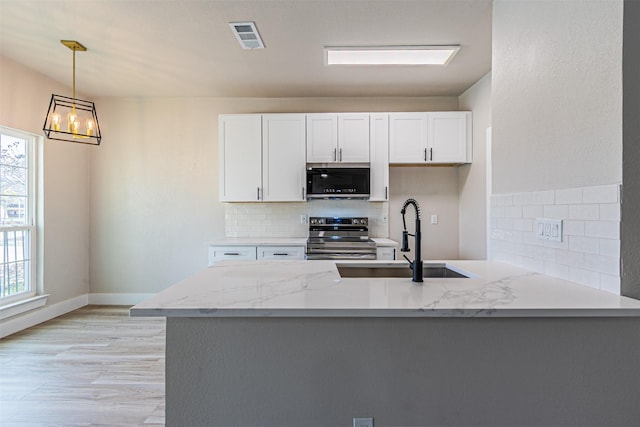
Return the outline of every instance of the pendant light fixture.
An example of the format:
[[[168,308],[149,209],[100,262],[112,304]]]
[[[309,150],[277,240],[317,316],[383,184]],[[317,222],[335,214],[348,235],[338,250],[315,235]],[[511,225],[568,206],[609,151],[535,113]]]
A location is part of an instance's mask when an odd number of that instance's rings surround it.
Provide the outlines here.
[[[52,94],[48,111],[44,123],[43,130],[47,138],[50,139],[94,145],[100,145],[101,139],[101,135],[96,111],[94,102],[82,100],[76,98],[75,74],[75,57],[76,51],[86,51],[87,49],[81,43],[71,40],[61,40],[61,43],[73,51],[73,76],[72,97]]]

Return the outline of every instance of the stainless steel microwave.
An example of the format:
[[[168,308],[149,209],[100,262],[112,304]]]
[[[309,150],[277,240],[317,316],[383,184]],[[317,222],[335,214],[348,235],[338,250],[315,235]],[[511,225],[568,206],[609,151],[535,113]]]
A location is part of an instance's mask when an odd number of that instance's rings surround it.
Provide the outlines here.
[[[364,199],[369,198],[370,192],[370,167],[308,167],[306,175],[307,180],[307,198],[353,198]]]

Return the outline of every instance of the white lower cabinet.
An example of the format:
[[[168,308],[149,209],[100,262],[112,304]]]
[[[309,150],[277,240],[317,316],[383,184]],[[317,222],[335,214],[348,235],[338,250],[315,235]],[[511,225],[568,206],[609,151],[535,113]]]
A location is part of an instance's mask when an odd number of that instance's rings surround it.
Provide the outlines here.
[[[209,266],[217,262],[227,260],[256,260],[257,246],[209,246],[208,255]]]
[[[376,259],[379,260],[395,260],[396,258],[396,248],[391,246],[380,246],[376,248],[376,254],[377,252]]]
[[[257,249],[257,259],[266,259],[281,260],[288,259],[303,260],[305,257],[305,247],[288,247],[266,246],[258,246]]]
[[[218,262],[228,260],[260,260],[264,259],[273,260],[297,259],[302,260],[305,258],[305,246],[218,246],[210,245],[208,248],[208,265],[211,266]]]

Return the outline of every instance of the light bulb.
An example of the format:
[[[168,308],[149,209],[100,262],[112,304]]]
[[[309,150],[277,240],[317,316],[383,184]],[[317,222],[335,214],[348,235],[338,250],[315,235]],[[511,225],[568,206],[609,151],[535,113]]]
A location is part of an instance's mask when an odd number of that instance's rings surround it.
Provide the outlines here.
[[[77,115],[74,110],[68,114],[68,126],[69,132],[77,133],[78,128],[77,121]]]
[[[95,123],[94,122],[92,119],[87,119],[86,122],[86,135],[88,136],[92,136],[94,128]]]
[[[53,126],[53,130],[57,132],[58,131],[60,130],[60,124],[61,118],[59,113],[52,113],[51,117],[51,121]]]

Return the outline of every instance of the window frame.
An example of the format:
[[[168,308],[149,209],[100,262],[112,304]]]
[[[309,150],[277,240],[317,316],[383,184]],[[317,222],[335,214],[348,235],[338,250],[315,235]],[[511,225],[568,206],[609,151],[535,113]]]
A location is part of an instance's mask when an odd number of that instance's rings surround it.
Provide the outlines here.
[[[0,296],[0,307],[4,307],[8,305],[32,298],[37,295],[39,286],[38,275],[38,216],[38,179],[39,151],[38,149],[40,137],[34,134],[0,125],[0,133],[12,137],[26,140],[27,168],[27,207],[25,210],[25,216],[29,216],[25,224],[13,225],[0,225],[0,231],[14,231],[29,230],[28,247],[29,268],[25,273],[25,282],[28,278],[29,284],[29,290],[12,295],[4,296]]]

